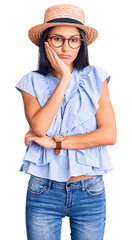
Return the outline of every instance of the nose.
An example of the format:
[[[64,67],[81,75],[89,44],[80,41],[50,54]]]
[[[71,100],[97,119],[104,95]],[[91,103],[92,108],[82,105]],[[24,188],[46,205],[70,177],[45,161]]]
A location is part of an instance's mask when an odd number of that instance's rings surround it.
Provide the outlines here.
[[[62,46],[62,50],[65,51],[69,51],[70,46],[69,45],[68,40],[65,40],[64,44]]]

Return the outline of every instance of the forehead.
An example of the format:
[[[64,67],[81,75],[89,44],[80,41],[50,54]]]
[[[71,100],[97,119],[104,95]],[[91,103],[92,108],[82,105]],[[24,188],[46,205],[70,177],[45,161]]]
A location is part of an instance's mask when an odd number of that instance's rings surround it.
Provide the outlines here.
[[[70,26],[66,26],[62,25],[64,26],[56,26],[49,32],[52,34],[58,34],[62,35],[66,37],[70,36],[75,35],[75,34],[80,35],[79,31],[76,27]]]

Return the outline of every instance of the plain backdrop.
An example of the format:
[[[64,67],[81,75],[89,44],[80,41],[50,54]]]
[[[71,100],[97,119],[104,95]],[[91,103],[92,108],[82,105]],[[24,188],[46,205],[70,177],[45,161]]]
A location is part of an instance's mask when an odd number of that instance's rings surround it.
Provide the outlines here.
[[[84,1],[86,0],[55,1],[51,0],[47,2],[43,0],[33,1],[34,0],[23,1],[9,0],[2,3],[0,9],[0,28],[1,34],[0,40],[1,76],[0,107],[1,116],[0,119],[1,154],[0,175],[0,210],[1,226],[0,237],[2,240],[13,239],[26,240],[25,215],[25,205],[27,186],[29,175],[18,172],[26,149],[24,142],[24,136],[29,129],[24,113],[24,108],[21,94],[15,88],[15,86],[22,76],[31,71],[37,69],[38,47],[31,42],[28,37],[28,31],[32,26],[43,23],[44,13],[47,8],[55,4],[65,3],[69,3],[77,5],[83,8],[85,12],[86,21],[86,25],[96,28],[98,31],[98,37],[93,44],[88,47],[90,64],[99,66],[111,74],[111,79],[108,85],[111,102],[115,113],[117,128],[117,143],[108,147],[109,153],[111,157],[114,169],[104,177],[106,190],[107,208],[107,217],[104,240],[132,239],[131,225],[132,205],[132,197],[131,193],[132,189],[132,119],[131,111],[132,95],[132,51],[131,2],[127,0],[126,1],[116,0],[100,0]],[[70,230],[68,216],[62,222],[62,231],[61,235],[62,239],[70,240]]]

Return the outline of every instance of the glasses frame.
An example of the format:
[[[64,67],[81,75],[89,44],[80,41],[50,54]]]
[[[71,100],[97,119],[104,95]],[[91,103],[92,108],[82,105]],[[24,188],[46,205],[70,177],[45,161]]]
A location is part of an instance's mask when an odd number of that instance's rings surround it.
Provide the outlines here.
[[[80,47],[83,41],[84,43],[84,40],[83,39],[79,37],[81,41],[81,44],[77,47],[75,48],[71,47],[69,42],[71,38],[75,37],[74,36],[69,38],[66,38],[59,36],[60,37],[64,40],[63,41],[62,45],[57,47],[58,46],[54,46],[52,42],[52,38],[56,37],[58,36],[54,36],[50,37],[47,37],[51,39],[51,42],[54,47],[58,48],[62,46],[63,46],[63,45],[65,42],[65,40],[69,40],[68,41],[69,46],[73,49],[76,49]]]

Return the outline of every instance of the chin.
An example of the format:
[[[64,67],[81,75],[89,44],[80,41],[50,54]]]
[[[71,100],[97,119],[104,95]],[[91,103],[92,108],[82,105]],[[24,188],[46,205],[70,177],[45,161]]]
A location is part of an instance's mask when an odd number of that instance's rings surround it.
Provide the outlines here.
[[[60,59],[66,63],[71,64],[72,62],[70,58],[70,60],[68,59]]]

